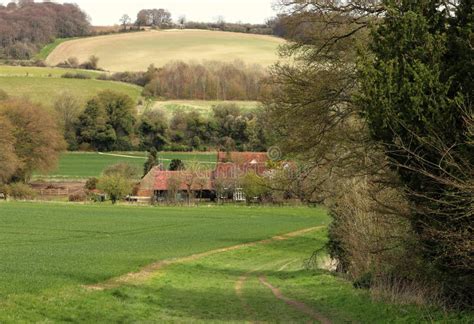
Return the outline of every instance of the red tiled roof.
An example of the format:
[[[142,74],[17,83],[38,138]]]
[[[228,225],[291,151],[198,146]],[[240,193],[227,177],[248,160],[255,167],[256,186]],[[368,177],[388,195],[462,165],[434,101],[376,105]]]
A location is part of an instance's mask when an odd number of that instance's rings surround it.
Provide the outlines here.
[[[214,180],[218,178],[228,178],[235,179],[247,173],[253,171],[260,175],[264,174],[267,169],[267,162],[269,159],[266,153],[244,152],[219,152],[215,171],[203,171],[193,173],[189,171],[162,171],[160,167],[153,168],[141,181],[140,186],[139,195],[145,196],[149,196],[155,191],[168,191],[173,181],[179,182],[179,190],[187,191],[190,184],[193,191],[200,190],[214,190]]]

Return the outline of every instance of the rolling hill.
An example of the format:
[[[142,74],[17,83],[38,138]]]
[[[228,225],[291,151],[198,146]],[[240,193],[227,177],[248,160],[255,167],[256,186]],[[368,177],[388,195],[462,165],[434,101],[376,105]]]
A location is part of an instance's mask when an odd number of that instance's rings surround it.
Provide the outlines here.
[[[112,90],[127,94],[135,100],[139,98],[142,90],[140,87],[125,83],[106,81],[102,81],[94,79],[100,73],[88,71],[51,68],[30,67],[0,66],[0,89],[6,91],[10,96],[23,97],[50,107],[61,93],[67,92],[75,96],[84,102],[98,93],[104,90]],[[92,79],[65,79],[60,76],[67,72],[77,73],[78,72],[88,74]]]
[[[226,32],[195,30],[169,30],[167,31],[151,31],[93,37],[73,40],[61,43],[48,57],[46,61],[49,65],[55,65],[71,57],[76,57],[82,62],[87,60],[93,54],[100,58],[99,66],[110,71],[140,71],[145,70],[151,64],[162,66],[171,61],[177,60],[188,61],[198,61],[209,60],[228,61],[241,60],[249,64],[259,64],[267,67],[278,60],[277,51],[279,45],[283,44],[284,40],[271,36]]]

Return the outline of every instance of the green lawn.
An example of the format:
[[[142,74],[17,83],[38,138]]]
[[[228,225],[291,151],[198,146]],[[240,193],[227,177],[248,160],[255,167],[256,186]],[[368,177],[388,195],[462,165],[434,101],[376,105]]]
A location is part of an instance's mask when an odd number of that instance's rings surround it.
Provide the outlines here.
[[[100,154],[99,153],[77,152],[68,152],[61,155],[57,170],[54,171],[47,175],[36,175],[36,178],[63,179],[86,179],[92,177],[96,177],[100,175],[104,169],[111,165],[119,163],[128,163],[136,166],[142,170],[147,157],[147,152],[116,152]],[[213,168],[217,158],[216,153],[210,152],[194,153],[166,152],[162,152],[158,154],[166,168],[168,167],[172,159],[180,159],[185,162],[200,162],[209,169]]]
[[[194,208],[150,208],[19,203],[0,203],[0,323],[35,322],[127,323],[146,322],[240,322],[305,323],[314,322],[313,318],[275,297],[271,290],[261,282],[262,277],[290,300],[304,303],[308,308],[335,323],[473,323],[473,314],[444,313],[435,309],[404,305],[392,305],[372,300],[368,292],[354,289],[350,283],[324,270],[308,269],[303,265],[310,255],[325,244],[328,216],[321,209],[293,208],[206,207]],[[105,281],[159,260],[176,258],[245,242],[256,241],[279,234],[320,225],[324,227],[298,236],[245,247],[172,264],[148,274],[145,278],[131,277],[125,282],[105,290],[92,290],[79,286]]]

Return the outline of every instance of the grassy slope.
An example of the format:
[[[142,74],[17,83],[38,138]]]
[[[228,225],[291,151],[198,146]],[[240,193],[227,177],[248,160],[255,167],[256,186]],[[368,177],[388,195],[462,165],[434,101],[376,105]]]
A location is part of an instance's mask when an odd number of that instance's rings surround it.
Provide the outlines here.
[[[445,314],[436,310],[403,305],[392,305],[372,301],[367,292],[353,289],[351,284],[322,270],[309,270],[303,267],[304,262],[312,252],[325,244],[326,234],[324,229],[285,241],[276,241],[267,245],[259,245],[214,255],[190,262],[172,265],[158,272],[149,281],[132,283],[104,291],[89,291],[70,286],[31,294],[24,293],[12,295],[0,302],[0,322],[32,321],[37,322],[161,322],[310,322],[310,318],[275,298],[271,292],[258,281],[259,276],[265,275],[268,281],[289,298],[303,302],[335,323],[409,323],[432,322],[469,323],[474,319],[472,314]],[[234,240],[237,236],[248,237],[251,230],[255,239],[265,229],[253,227],[259,222],[269,233],[291,218],[290,225],[285,230],[309,225],[310,214],[319,215],[313,219],[313,224],[327,223],[327,217],[315,210],[303,209],[252,209],[214,208],[209,210],[195,209],[153,209],[155,221],[191,222],[195,229],[190,235],[187,224],[179,234],[172,237],[173,242],[181,247],[183,236],[190,244],[190,237],[201,245],[213,245],[216,235],[225,239],[217,244],[230,244],[229,233]],[[117,245],[112,249],[121,261],[130,249],[134,259],[150,248],[149,244],[136,246],[136,241],[147,235],[154,236],[146,242],[153,244],[161,242],[160,248],[152,253],[179,255],[182,250],[166,251],[166,235],[151,235],[157,228],[132,236],[117,228],[125,225],[120,215],[106,232],[118,232],[100,243],[100,252],[93,248],[88,254],[107,256],[111,252],[108,241],[117,240]],[[85,221],[93,217],[93,224],[99,224],[95,231],[100,234],[111,209],[104,209],[102,215],[98,215],[81,216],[80,220]],[[58,254],[59,250],[72,244],[74,236],[65,242],[52,241],[43,243],[52,247],[47,252]],[[60,270],[69,263],[58,263],[65,258],[55,258],[56,273],[67,279],[71,272]],[[78,230],[76,209],[68,217],[67,231]],[[37,229],[36,224],[44,220],[36,212],[36,217],[28,217],[25,223]],[[74,277],[74,281],[90,280],[90,268]],[[51,232],[57,235],[61,234],[56,223],[58,216],[53,212]],[[248,279],[243,281],[241,299],[236,292],[236,284],[244,275]],[[147,218],[144,214],[133,220],[128,219],[127,223],[138,223]],[[210,225],[214,230],[209,237],[201,229]],[[91,268],[98,270],[105,260],[91,263]],[[173,232],[172,228],[163,227],[159,233]],[[189,245],[186,254],[199,247]],[[199,240],[199,236],[206,237],[205,243]],[[8,204],[13,208],[26,206]],[[234,217],[222,217],[221,212]],[[295,216],[281,216],[290,212]],[[84,239],[78,246],[87,244]],[[38,210],[37,206],[32,205],[31,209]],[[94,236],[92,246],[98,238]],[[76,263],[82,262],[82,255]],[[76,255],[75,247],[71,254]]]
[[[88,70],[72,69],[61,68],[41,67],[30,67],[14,66],[0,65],[0,77],[25,77],[27,76],[32,77],[55,78],[60,78],[64,74],[68,72],[86,74],[94,78],[103,73],[101,72]]]
[[[259,102],[251,101],[207,101],[185,100],[170,100],[168,101],[156,101],[153,106],[153,109],[160,109],[166,112],[170,116],[173,112],[177,110],[182,109],[186,111],[192,110],[197,111],[202,114],[206,116],[211,114],[213,106],[225,103],[226,104],[235,104],[240,107],[244,111],[248,111],[255,110],[260,104]]]
[[[61,44],[67,41],[72,40],[77,38],[58,38],[51,43],[44,46],[36,56],[35,58],[39,60],[46,60],[49,55]]]
[[[111,165],[119,163],[128,163],[136,166],[141,170],[146,160],[146,152],[140,152],[135,153],[125,152],[120,152],[115,154],[131,156],[127,157],[113,156],[104,154],[79,152],[65,153],[61,156],[57,170],[54,171],[47,175],[38,175],[37,178],[62,179],[84,179],[99,176],[105,168]],[[211,169],[217,158],[215,153],[190,153],[168,152],[163,152],[158,155],[163,161],[165,167],[168,167],[171,159],[180,159],[184,161],[195,161],[203,163]]]
[[[49,106],[53,104],[56,99],[63,92],[68,92],[75,96],[84,102],[91,97],[104,90],[112,90],[124,93],[137,100],[141,94],[141,87],[123,83],[115,82],[94,80],[64,79],[60,78],[61,75],[68,71],[67,69],[12,67],[0,66],[0,89],[2,89],[12,96],[29,98],[31,100]],[[96,72],[86,72],[92,76],[96,76]],[[68,70],[73,72],[78,72],[77,70]]]
[[[188,255],[221,247],[231,246],[239,243],[258,240],[278,234],[327,223],[329,219],[322,210],[299,208],[253,208],[221,207],[185,208],[115,207],[94,205],[90,206],[63,204],[1,203],[0,208],[0,278],[0,300],[13,294],[31,293],[36,294],[45,290],[98,282],[131,271],[158,260]]]
[[[137,71],[144,70],[152,63],[158,66],[162,66],[170,61],[179,60],[189,61],[194,60],[198,61],[207,60],[232,61],[240,59],[249,64],[257,63],[266,66],[273,64],[277,59],[277,47],[285,41],[278,38],[270,36],[244,34],[238,33],[220,32],[197,30],[174,30],[170,31],[152,31],[85,38],[62,43],[48,56],[47,63],[54,66],[72,56],[76,57],[81,61],[85,61],[92,53],[100,58],[99,65],[106,70],[115,71]]]

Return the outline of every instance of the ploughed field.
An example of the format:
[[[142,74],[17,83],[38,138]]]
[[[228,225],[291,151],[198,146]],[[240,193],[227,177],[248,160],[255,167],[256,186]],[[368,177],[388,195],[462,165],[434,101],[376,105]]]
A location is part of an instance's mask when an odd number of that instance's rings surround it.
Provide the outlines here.
[[[278,58],[277,51],[279,45],[283,44],[285,40],[271,36],[216,31],[194,30],[168,30],[166,31],[150,31],[112,35],[85,38],[62,42],[49,55],[46,61],[49,65],[55,65],[64,61],[71,57],[76,57],[81,62],[86,61],[92,54],[100,58],[99,65],[103,69],[114,72],[127,71],[144,71],[151,64],[162,66],[172,61],[197,61],[210,60],[230,62],[236,60],[241,60],[248,64],[257,64],[268,66],[276,62]]]

